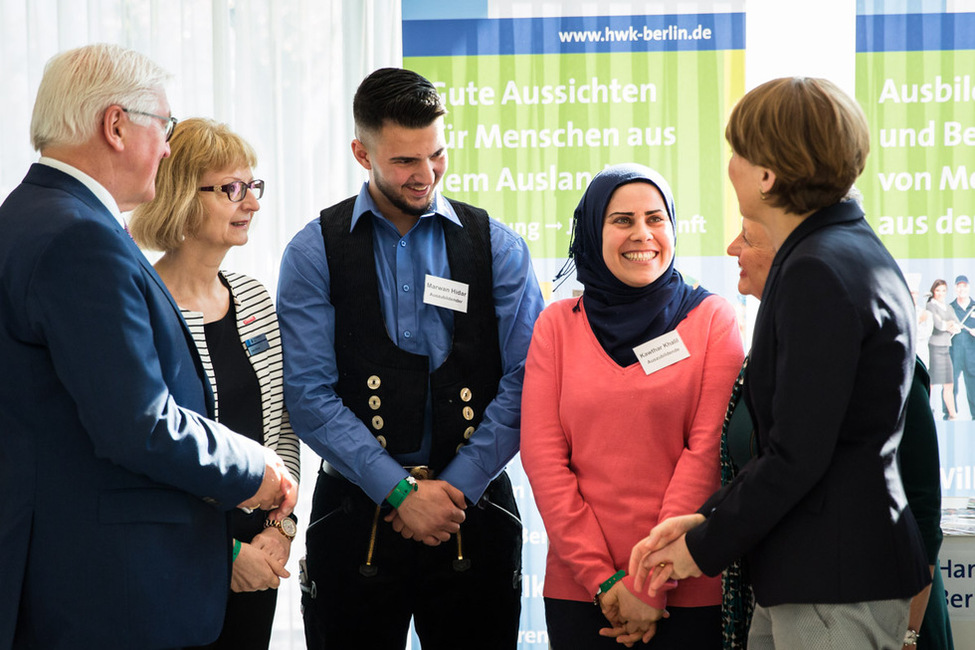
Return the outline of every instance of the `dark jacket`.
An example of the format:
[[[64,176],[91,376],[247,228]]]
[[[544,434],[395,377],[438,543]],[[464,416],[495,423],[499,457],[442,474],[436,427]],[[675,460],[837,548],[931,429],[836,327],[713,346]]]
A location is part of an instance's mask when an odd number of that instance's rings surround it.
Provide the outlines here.
[[[230,576],[230,543],[226,511],[256,493],[265,470],[261,448],[196,414],[212,412],[212,396],[179,311],[156,272],[106,207],[79,180],[52,168],[36,164],[0,208],[0,466],[0,648],[11,648],[15,625],[20,627],[18,645],[41,648],[113,647],[154,648],[202,644],[215,639],[222,625]]]
[[[687,546],[703,572],[715,576],[736,557],[746,556],[758,604],[769,606],[787,603],[843,603],[912,597],[931,580],[917,526],[907,504],[897,462],[897,449],[904,427],[905,404],[912,378],[914,307],[900,270],[852,201],[832,205],[808,217],[790,234],[774,258],[756,323],[744,394],[756,425],[759,453],[730,484],[714,495],[701,509],[708,521],[687,535]]]

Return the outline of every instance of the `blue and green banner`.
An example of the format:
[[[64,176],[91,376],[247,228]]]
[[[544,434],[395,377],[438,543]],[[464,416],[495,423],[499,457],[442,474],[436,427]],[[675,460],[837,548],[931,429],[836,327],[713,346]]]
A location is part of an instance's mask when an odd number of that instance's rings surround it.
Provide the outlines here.
[[[680,257],[721,256],[731,236],[725,217],[738,211],[725,174],[728,152],[723,135],[726,116],[744,88],[744,13],[700,12],[712,3],[690,3],[697,12],[668,15],[548,15],[529,17],[499,17],[505,3],[482,3],[485,15],[448,18],[440,7],[433,17],[404,5],[403,40],[404,66],[422,73],[439,87],[447,105],[446,133],[451,165],[442,186],[448,196],[475,203],[525,237],[536,260],[563,258],[568,248],[572,213],[591,177],[608,164],[636,161],[659,170],[671,182],[677,199]]]
[[[857,9],[856,94],[870,124],[872,149],[859,184],[869,221],[903,268],[915,294],[918,311],[917,351],[931,369],[931,407],[937,423],[940,463],[940,490],[946,506],[941,523],[947,537],[938,561],[945,587],[943,596],[959,641],[959,622],[975,620],[975,578],[964,567],[971,567],[971,536],[975,531],[967,504],[975,493],[975,399],[971,379],[975,374],[975,353],[970,352],[975,332],[964,328],[951,335],[947,356],[938,356],[936,347],[928,345],[932,334],[946,328],[925,307],[936,284],[946,283],[944,302],[953,318],[956,313],[950,303],[970,292],[969,280],[975,280],[975,14],[951,9],[955,3],[932,0],[859,0]],[[957,416],[949,418],[949,403]],[[901,462],[920,462],[915,457]]]
[[[864,194],[866,212],[892,254],[900,258],[970,258],[975,256],[975,202],[972,198],[975,175],[975,14],[940,11],[928,13],[861,13],[857,18],[857,96],[871,126],[872,150],[859,185]]]

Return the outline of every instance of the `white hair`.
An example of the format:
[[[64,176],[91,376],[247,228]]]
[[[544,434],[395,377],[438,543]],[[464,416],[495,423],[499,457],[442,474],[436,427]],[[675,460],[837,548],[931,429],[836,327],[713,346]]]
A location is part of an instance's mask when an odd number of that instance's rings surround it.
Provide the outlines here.
[[[114,44],[93,44],[56,54],[46,65],[38,90],[31,122],[31,142],[38,152],[50,146],[80,144],[87,141],[95,132],[106,109],[114,103],[135,111],[152,112],[158,109],[158,96],[171,75],[144,55]]]

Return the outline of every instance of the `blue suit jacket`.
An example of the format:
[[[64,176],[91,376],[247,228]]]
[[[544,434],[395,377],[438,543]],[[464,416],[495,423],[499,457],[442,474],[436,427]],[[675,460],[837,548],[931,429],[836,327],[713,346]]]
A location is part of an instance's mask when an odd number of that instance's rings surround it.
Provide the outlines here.
[[[230,564],[226,511],[257,492],[265,463],[259,446],[198,415],[209,411],[208,388],[178,309],[155,271],[107,209],[78,180],[50,167],[36,164],[0,208],[0,547],[0,647],[170,647],[205,643],[218,635],[224,614]]]
[[[745,554],[757,602],[765,607],[788,603],[844,603],[912,597],[931,581],[917,526],[909,509],[898,469],[897,450],[904,426],[906,400],[913,375],[913,302],[900,270],[852,201],[830,206],[808,217],[791,233],[777,253],[762,296],[743,393],[755,422],[760,454],[700,509],[708,521],[686,534],[687,547],[703,572],[714,576],[735,558]]]

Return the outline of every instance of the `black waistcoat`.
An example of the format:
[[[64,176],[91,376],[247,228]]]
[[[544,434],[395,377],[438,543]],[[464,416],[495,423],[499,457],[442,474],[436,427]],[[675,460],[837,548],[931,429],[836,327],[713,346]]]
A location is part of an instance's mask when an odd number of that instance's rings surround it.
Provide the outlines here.
[[[389,337],[382,313],[374,255],[372,218],[368,213],[358,220],[352,233],[350,228],[355,196],[322,211],[320,218],[330,276],[330,300],[335,309],[335,351],[339,377],[335,391],[392,456],[414,452],[421,447],[428,387],[432,394],[432,443],[429,466],[439,473],[473,434],[487,406],[496,395],[502,371],[493,293],[492,262],[488,213],[462,202],[450,201],[464,227],[442,219],[451,279],[469,285],[467,313],[452,312],[454,329],[451,349],[442,365],[431,373],[428,357],[400,349]]]

